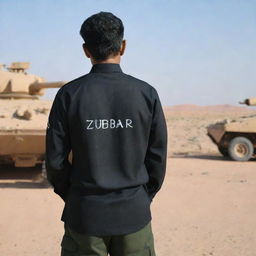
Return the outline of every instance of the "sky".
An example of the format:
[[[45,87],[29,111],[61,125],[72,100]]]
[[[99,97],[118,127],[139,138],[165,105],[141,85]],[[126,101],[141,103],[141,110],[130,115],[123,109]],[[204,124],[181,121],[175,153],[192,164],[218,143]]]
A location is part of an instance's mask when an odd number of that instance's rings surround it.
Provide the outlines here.
[[[79,34],[80,26],[86,18],[100,11],[109,11],[122,19],[125,28],[124,37],[127,41],[127,48],[125,54],[122,58],[121,67],[124,72],[147,82],[157,90],[163,105],[190,104],[204,105],[221,104],[236,104],[245,98],[256,96],[256,0],[132,0],[37,0],[0,0],[0,62],[8,65],[15,61],[27,61],[31,63],[29,72],[40,76],[49,81],[72,80],[89,72],[91,68],[91,63],[84,55],[82,48],[83,41]],[[42,98],[53,99],[58,89],[49,89]]]

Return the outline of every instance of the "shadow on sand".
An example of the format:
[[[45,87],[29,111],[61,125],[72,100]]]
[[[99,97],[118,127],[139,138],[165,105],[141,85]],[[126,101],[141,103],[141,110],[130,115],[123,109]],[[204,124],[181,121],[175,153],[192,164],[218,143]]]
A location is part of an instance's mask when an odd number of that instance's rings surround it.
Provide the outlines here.
[[[41,165],[37,165],[34,167],[19,167],[19,168],[8,165],[0,165],[0,188],[18,188],[25,189],[23,188],[32,189],[39,188],[39,189],[43,188],[47,188],[51,187],[47,180],[42,177],[41,173],[42,167]]]
[[[173,158],[187,158],[198,159],[211,160],[216,161],[220,161],[237,162],[228,157],[225,157],[221,155],[217,155],[211,154],[213,155],[205,154],[175,154],[168,157]],[[256,158],[252,159],[251,158],[250,162],[252,161],[256,161]]]

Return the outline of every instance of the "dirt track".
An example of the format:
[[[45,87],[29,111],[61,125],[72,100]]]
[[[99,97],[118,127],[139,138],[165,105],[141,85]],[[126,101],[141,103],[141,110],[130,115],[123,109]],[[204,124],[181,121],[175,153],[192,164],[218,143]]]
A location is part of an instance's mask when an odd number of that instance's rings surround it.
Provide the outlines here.
[[[154,231],[157,256],[204,256],[208,255],[229,256],[256,256],[256,222],[255,218],[256,210],[256,165],[255,161],[244,163],[229,161],[217,156],[191,156],[184,158],[169,158],[166,178],[162,189],[152,203],[152,213],[153,217],[152,226]],[[53,193],[52,189],[41,183],[36,182],[39,171],[35,169],[8,169],[3,170],[1,165],[0,193],[1,216],[0,221],[0,256],[43,256],[55,256],[60,254],[60,243],[63,231],[63,223],[59,220],[63,206],[62,201]]]

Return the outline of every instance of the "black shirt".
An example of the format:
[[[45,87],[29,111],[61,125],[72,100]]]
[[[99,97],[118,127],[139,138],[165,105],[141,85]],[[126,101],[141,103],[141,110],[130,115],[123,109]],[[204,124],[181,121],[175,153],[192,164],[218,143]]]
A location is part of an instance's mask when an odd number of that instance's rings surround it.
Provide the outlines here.
[[[145,82],[123,73],[119,64],[95,64],[89,73],[66,84],[57,91],[49,116],[46,134],[46,164],[47,178],[54,188],[55,193],[61,196],[65,203],[61,219],[75,231],[90,235],[119,235],[135,232],[146,225],[151,219],[150,203],[162,185],[166,169],[167,147],[167,130],[165,118],[158,94],[155,88]],[[71,164],[68,158],[71,149],[73,158]]]

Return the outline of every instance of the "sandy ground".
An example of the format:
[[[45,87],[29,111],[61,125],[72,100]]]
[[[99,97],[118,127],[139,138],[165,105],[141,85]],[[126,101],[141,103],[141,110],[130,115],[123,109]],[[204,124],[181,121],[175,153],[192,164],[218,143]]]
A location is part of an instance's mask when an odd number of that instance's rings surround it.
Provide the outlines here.
[[[152,225],[154,233],[157,256],[205,256],[209,255],[226,256],[256,256],[256,160],[243,163],[231,161],[220,156],[216,147],[206,135],[206,127],[210,124],[225,119],[238,119],[244,116],[256,116],[256,111],[227,105],[219,106],[202,107],[191,105],[178,106],[165,108],[165,114],[168,126],[168,162],[166,176],[162,189],[154,199],[151,207],[153,220]],[[63,233],[63,224],[60,220],[63,207],[62,201],[47,184],[39,181],[41,166],[39,165],[35,168],[16,168],[0,165],[0,203],[1,207],[0,228],[0,256],[55,256],[60,254],[60,244]],[[51,102],[47,101],[28,101],[24,100],[12,101],[6,101],[0,100],[0,131],[21,128],[29,129],[34,128],[45,129]],[[22,118],[23,113],[24,117],[32,115],[30,119]]]
[[[256,165],[255,161],[243,163],[229,161],[217,156],[205,156],[201,155],[177,158],[169,158],[166,178],[163,186],[151,205],[153,219],[152,226],[154,233],[156,251],[158,256],[204,256],[208,255],[233,256],[256,256],[256,222],[255,218],[256,208]],[[63,223],[59,220],[63,207],[62,200],[55,195],[51,189],[42,183],[36,182],[40,168],[26,169],[17,169],[1,167],[0,194],[1,215],[0,222],[0,255],[5,256],[19,255],[24,256],[54,256],[60,254],[60,243],[63,233]]]

